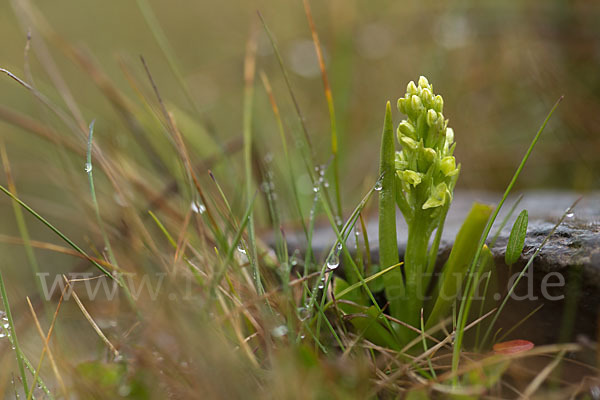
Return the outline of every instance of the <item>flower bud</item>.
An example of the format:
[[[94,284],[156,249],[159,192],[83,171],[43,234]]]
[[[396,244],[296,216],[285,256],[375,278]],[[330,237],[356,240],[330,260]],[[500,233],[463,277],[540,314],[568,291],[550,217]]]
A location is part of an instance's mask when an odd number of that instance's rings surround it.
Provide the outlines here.
[[[416,85],[415,85],[414,81],[410,81],[410,82],[407,86],[406,93],[407,97],[409,96],[418,94],[418,90]]]
[[[427,113],[426,122],[427,120],[427,125],[430,127],[437,127],[438,119],[438,114],[433,109],[429,109]]]
[[[412,150],[416,150],[418,147],[418,142],[415,140],[409,137],[406,136],[402,136],[398,138],[400,143],[403,147],[406,147]]]
[[[423,149],[422,147],[422,155],[425,160],[429,162],[433,162],[437,155],[436,151],[433,149],[428,147],[424,147]]]
[[[412,112],[416,114],[421,112],[424,108],[422,103],[421,98],[416,95],[412,95],[411,97],[411,101],[410,106],[412,110]]]
[[[444,147],[443,149],[445,155],[451,153],[451,147],[453,143],[454,139],[454,132],[452,128],[447,127],[446,129]]]
[[[425,106],[429,107],[433,105],[433,100],[434,98],[432,93],[430,89],[428,88],[424,88],[421,93],[421,99]]]
[[[402,113],[406,115],[408,115],[409,98],[407,95],[407,98],[400,98],[397,103],[398,110]]]
[[[421,75],[418,81],[418,84],[419,88],[429,88],[429,83],[426,77],[422,76]]]
[[[417,139],[417,133],[415,127],[409,122],[405,120],[399,124],[398,129],[398,137],[400,137],[400,135],[407,136],[413,139]]]
[[[437,112],[442,113],[443,111],[443,99],[440,95],[436,95],[433,101],[433,107]]]

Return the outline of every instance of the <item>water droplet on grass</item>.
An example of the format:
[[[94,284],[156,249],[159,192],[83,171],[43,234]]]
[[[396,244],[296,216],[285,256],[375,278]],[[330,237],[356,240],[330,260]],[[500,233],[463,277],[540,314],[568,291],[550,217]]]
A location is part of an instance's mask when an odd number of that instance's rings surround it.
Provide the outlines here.
[[[375,191],[381,191],[382,189],[382,181],[380,180],[378,180],[375,185],[374,188]]]
[[[566,218],[573,218],[574,216],[574,214],[575,213],[571,212],[566,214]]]
[[[84,169],[86,173],[90,173],[91,172],[93,168],[91,163],[85,163]]]
[[[284,336],[288,333],[288,329],[286,325],[280,325],[272,329],[271,334],[275,337],[280,337]]]
[[[338,267],[340,263],[339,256],[337,253],[338,252],[334,252],[332,253],[331,253],[327,260],[327,268],[330,270],[334,270]]]
[[[191,210],[196,213],[202,214],[206,211],[206,207],[202,204],[198,202],[192,202],[191,205]]]
[[[311,312],[309,308],[307,307],[299,307],[298,310],[298,316],[301,321],[304,321],[311,317]]]

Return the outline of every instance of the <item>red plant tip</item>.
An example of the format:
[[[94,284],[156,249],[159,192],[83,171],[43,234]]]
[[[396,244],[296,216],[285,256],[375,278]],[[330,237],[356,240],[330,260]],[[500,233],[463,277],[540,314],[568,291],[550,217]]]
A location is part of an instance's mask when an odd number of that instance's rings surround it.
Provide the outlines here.
[[[502,342],[494,344],[493,349],[494,353],[499,354],[513,354],[523,352],[531,349],[535,346],[532,342],[525,340],[514,340],[510,341]]]

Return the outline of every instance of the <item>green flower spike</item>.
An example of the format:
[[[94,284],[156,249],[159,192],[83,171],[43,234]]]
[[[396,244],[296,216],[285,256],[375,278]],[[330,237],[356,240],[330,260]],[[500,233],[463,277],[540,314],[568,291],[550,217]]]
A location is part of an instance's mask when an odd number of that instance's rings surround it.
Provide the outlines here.
[[[423,274],[432,272],[439,245],[438,239],[429,249],[430,239],[435,229],[441,231],[460,170],[453,155],[454,147],[454,134],[443,114],[443,98],[434,94],[433,87],[425,77],[421,76],[416,84],[412,81],[408,84],[405,96],[398,100],[398,109],[408,117],[398,125],[397,138],[402,150],[396,152],[395,162],[396,176],[396,201],[408,225],[408,243],[404,261],[406,296],[403,314],[404,320],[414,326],[418,326],[420,311],[429,277]]]

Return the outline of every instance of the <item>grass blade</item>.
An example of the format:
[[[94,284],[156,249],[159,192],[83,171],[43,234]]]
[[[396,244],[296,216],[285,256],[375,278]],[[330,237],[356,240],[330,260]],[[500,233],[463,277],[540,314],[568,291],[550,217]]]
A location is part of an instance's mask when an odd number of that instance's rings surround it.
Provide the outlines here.
[[[337,205],[338,217],[342,219],[342,206],[340,188],[339,167],[338,144],[338,137],[337,133],[335,111],[331,88],[329,82],[325,66],[325,63],[318,35],[312,15],[309,2],[308,0],[303,1],[305,11],[312,35],[321,73],[330,118],[331,140],[331,147],[333,158],[333,165],[335,192]]]
[[[0,190],[16,202],[27,211],[49,228],[70,246],[88,260],[98,269],[107,276],[112,279],[117,281],[121,287],[122,285],[112,274],[71,240],[53,225],[39,214],[2,185],[0,185]]]
[[[1,270],[0,273],[0,294],[2,298],[3,305],[8,321],[9,326],[10,340],[14,348],[16,355],[19,372],[20,373],[24,390],[25,396],[29,396],[29,391],[27,382],[27,378],[24,367],[24,357],[20,348],[16,333],[14,322],[7,294],[3,277]]]

